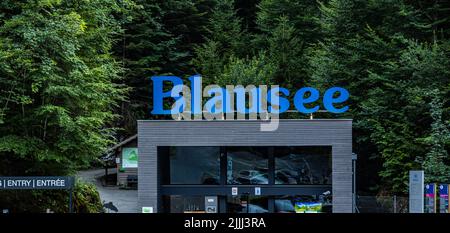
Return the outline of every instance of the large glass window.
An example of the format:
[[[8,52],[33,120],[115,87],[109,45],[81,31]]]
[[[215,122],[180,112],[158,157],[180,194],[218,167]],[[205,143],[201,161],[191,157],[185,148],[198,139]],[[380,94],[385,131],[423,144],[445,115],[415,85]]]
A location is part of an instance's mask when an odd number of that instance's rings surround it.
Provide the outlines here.
[[[275,184],[311,185],[318,185],[331,184],[331,175],[332,171],[331,160],[331,147],[319,146],[314,147],[274,147],[275,165]]]
[[[220,180],[220,147],[185,147],[170,147],[169,150],[170,184],[195,184],[218,185]]]
[[[160,147],[158,150],[161,172],[161,180],[162,184],[174,184],[195,185],[199,184],[212,185],[220,185],[221,175],[220,167],[226,168],[226,171],[222,171],[225,177],[221,177],[230,185],[255,185],[272,184],[268,179],[273,177],[273,184],[294,185],[331,185],[332,164],[331,153],[331,146],[306,146],[264,147],[253,146],[243,147],[218,147],[194,146],[177,146],[175,147]],[[221,151],[226,152],[226,156],[221,157]]]
[[[268,147],[227,147],[227,184],[268,184]]]

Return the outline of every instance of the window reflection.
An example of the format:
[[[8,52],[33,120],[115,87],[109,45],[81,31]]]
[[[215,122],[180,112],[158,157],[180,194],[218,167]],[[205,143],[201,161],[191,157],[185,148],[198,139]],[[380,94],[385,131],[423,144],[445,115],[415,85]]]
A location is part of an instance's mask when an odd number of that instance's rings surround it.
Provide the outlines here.
[[[269,174],[273,174],[273,184],[296,185],[331,185],[332,182],[331,177],[332,170],[331,159],[331,147],[322,146],[298,147],[252,147],[222,147],[227,152],[225,157],[223,157],[226,168],[225,175],[226,184],[237,185],[255,185],[272,184],[269,180]],[[161,163],[162,171],[161,182],[164,184],[195,184],[220,185],[220,155],[221,147],[208,147],[182,146],[180,147],[162,147],[159,151],[159,162]],[[269,169],[269,152],[271,155],[273,150],[273,159],[274,169]]]
[[[331,184],[331,147],[275,147],[274,151],[275,155],[275,184],[287,184],[308,185]]]
[[[215,185],[219,184],[220,166],[220,147],[170,147],[170,184],[202,184]]]
[[[267,147],[227,147],[227,184],[268,184],[268,162]]]
[[[268,213],[268,198],[265,196],[257,196],[242,195],[238,196],[228,196],[227,199],[227,213]]]
[[[171,213],[205,213],[205,209],[204,196],[187,196],[175,195],[172,195],[168,196],[164,196],[163,198],[166,207],[169,207],[168,212]]]

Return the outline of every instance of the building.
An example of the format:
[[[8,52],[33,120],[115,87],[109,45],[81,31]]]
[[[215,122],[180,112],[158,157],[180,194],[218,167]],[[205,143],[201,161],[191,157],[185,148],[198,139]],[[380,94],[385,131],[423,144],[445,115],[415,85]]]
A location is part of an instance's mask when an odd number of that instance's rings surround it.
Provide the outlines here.
[[[104,163],[106,173],[105,176],[107,180],[109,176],[115,174],[108,174],[108,168],[114,167],[115,173],[116,175],[115,184],[122,187],[136,187],[137,185],[138,154],[137,153],[137,134],[132,136],[125,139],[109,148],[107,153],[102,159]]]
[[[139,179],[138,190],[138,206],[148,212],[227,212],[231,213],[242,212],[260,213],[269,212],[352,212],[352,121],[344,119],[280,120],[278,130],[269,132],[260,131],[261,120],[206,121],[138,120]]]

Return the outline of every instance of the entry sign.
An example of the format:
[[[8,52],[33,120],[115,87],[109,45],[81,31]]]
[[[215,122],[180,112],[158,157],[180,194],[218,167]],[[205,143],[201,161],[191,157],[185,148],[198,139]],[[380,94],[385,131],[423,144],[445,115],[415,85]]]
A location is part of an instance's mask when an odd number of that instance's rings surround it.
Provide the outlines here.
[[[0,190],[10,189],[72,189],[74,185],[75,181],[74,182],[74,177],[60,176],[50,176],[46,177],[0,177]]]
[[[410,171],[409,174],[409,212],[412,213],[424,213],[424,171]]]

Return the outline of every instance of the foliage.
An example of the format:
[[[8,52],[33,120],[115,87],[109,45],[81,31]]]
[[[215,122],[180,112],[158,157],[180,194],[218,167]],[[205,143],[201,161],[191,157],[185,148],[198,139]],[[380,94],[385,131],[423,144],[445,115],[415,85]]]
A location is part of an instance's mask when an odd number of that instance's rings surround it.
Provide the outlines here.
[[[80,180],[77,180],[74,190],[73,205],[73,211],[76,213],[99,213],[103,211],[103,208],[98,191],[94,185],[90,183],[86,183]]]
[[[126,15],[130,20],[123,25],[124,32],[120,42],[115,45],[115,55],[121,60],[125,70],[123,83],[134,90],[130,92],[128,100],[123,102],[118,112],[123,118],[117,125],[125,130],[119,135],[119,139],[135,134],[136,126],[136,120],[150,118],[152,98],[150,77],[159,74],[169,74],[181,76],[187,73],[192,73],[193,69],[190,66],[194,45],[204,40],[201,35],[205,33],[205,26],[212,8],[215,4],[216,0],[203,0],[199,1],[189,0],[160,0],[156,1],[136,0]]]
[[[113,110],[119,101],[123,101],[126,89],[119,80],[122,69],[111,54],[111,50],[117,36],[121,31],[120,23],[114,16],[122,13],[122,6],[128,1],[102,0],[89,0],[77,1],[68,0],[64,1],[1,1],[0,7],[0,92],[0,175],[64,175],[69,174],[82,167],[86,167],[94,159],[103,153],[107,146],[111,143],[114,130],[110,125],[117,116]],[[44,193],[32,192],[39,198],[45,198]],[[26,208],[33,208],[40,202],[37,202]]]
[[[223,72],[215,81],[216,84],[221,86],[232,85],[243,85],[244,87],[248,85],[268,85],[276,83],[273,80],[275,68],[274,65],[269,62],[266,55],[260,54],[250,59],[241,59],[233,57],[230,58],[229,64],[225,67]]]
[[[159,0],[155,1],[137,0],[84,0],[0,1],[0,175],[64,175],[94,160],[114,138],[119,139],[136,133],[136,119],[159,119],[150,115],[152,99],[150,76],[171,74],[184,77],[199,73],[204,77],[204,85],[213,84],[276,84],[294,91],[300,87],[310,86],[322,89],[337,85],[348,89],[351,95],[349,112],[339,116],[328,114],[329,117],[353,118],[353,151],[358,154],[358,186],[360,190],[372,192],[404,193],[407,189],[409,169],[425,169],[427,181],[448,182],[450,102],[450,42],[449,37],[450,1],[400,0],[262,0],[258,1],[226,0]],[[115,131],[116,127],[125,129],[119,132]],[[299,115],[281,115],[286,118]]]
[[[224,67],[228,62],[230,60],[231,56],[240,58],[247,54],[245,51],[249,49],[245,47],[244,40],[245,33],[241,28],[241,22],[236,13],[233,0],[227,0],[223,1],[219,1],[212,10],[211,16],[206,27],[206,31],[205,42],[195,46],[195,56],[192,63],[197,69],[197,70],[204,78],[205,85],[212,84],[218,84],[213,82],[220,76],[223,71]]]
[[[450,166],[448,165],[449,159],[448,153],[446,149],[447,144],[450,142],[450,133],[448,124],[445,123],[442,118],[443,112],[443,101],[441,100],[439,92],[436,89],[430,92],[432,100],[430,101],[431,114],[433,121],[431,125],[431,133],[427,137],[422,139],[424,143],[429,146],[429,150],[424,157],[425,157],[421,162],[423,169],[427,175],[426,177],[426,182],[435,182],[444,183],[450,180]]]
[[[101,153],[110,141],[111,130],[104,126],[113,119],[112,107],[121,100],[125,89],[115,83],[121,70],[109,52],[115,35],[120,28],[117,22],[109,16],[121,8],[115,1],[86,1],[84,5],[77,1],[52,1],[36,3],[32,0],[26,4],[12,2],[1,11],[13,13],[3,15],[1,20],[0,37],[1,56],[0,61],[2,65],[0,80],[3,88],[1,92],[2,116],[0,146],[2,157],[20,157],[25,160],[32,160],[36,166],[23,170],[15,168],[9,173],[30,174],[62,174],[86,163]],[[41,169],[51,165],[52,170]],[[2,172],[9,169],[3,166]]]
[[[45,213],[48,209],[56,213],[69,213],[69,190],[2,190],[0,193],[0,209],[8,209],[12,213],[22,212],[39,213]],[[81,180],[77,180],[73,192],[73,211],[77,213],[98,213],[103,211],[99,195],[94,185],[82,182]]]
[[[448,106],[449,68],[448,44],[446,40],[438,41],[430,31],[410,26],[422,24],[417,17],[418,9],[404,1],[335,1],[320,6],[323,13],[321,24],[329,36],[318,46],[319,51],[311,56],[312,79],[325,87],[335,85],[346,87],[352,95],[350,115],[354,120],[354,126],[356,143],[355,152],[361,155],[358,163],[372,163],[379,160],[381,165],[374,170],[379,174],[380,180],[372,178],[371,185],[379,190],[397,193],[407,192],[408,171],[425,165],[427,181],[448,182],[443,176],[435,177],[439,169],[446,169],[446,154],[445,137],[435,138],[440,146],[438,153],[431,144],[424,143],[423,139],[435,135],[447,134],[443,127],[433,127],[432,109],[430,105],[434,97],[430,96],[430,91],[436,89],[435,95],[442,97],[442,106]],[[446,119],[439,121],[442,126],[448,119],[448,115],[440,114]],[[424,154],[429,162],[421,163]],[[373,169],[374,165],[366,166]],[[417,34],[420,38],[413,38]]]
[[[450,5],[447,1],[373,0],[344,0],[302,1],[281,0],[241,1],[226,0],[212,3],[210,13],[201,16],[206,23],[201,25],[203,39],[190,44],[195,48],[192,57],[185,57],[193,65],[194,73],[200,73],[204,78],[204,84],[243,84],[275,84],[288,88],[292,91],[304,86],[312,86],[322,90],[336,85],[348,89],[352,96],[349,101],[350,111],[340,116],[326,115],[330,117],[344,117],[353,119],[354,131],[354,152],[358,154],[358,186],[362,191],[400,193],[407,191],[408,170],[426,168],[428,177],[436,181],[449,182],[443,176],[449,163],[448,154],[448,138],[445,129],[449,121],[449,22]],[[176,42],[163,51],[185,51]],[[300,117],[293,114],[286,114],[281,117]],[[440,118],[436,118],[436,111],[441,111]],[[146,83],[140,82],[140,86],[147,87]],[[161,74],[168,71],[156,71]],[[435,98],[441,101],[438,105]]]

